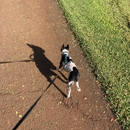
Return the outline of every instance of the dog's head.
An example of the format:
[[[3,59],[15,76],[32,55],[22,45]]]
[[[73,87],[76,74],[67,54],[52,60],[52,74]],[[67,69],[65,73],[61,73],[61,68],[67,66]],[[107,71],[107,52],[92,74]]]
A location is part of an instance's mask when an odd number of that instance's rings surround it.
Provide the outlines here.
[[[61,52],[62,54],[65,53],[69,53],[69,45],[67,43],[67,46],[64,46],[64,43],[61,48]]]

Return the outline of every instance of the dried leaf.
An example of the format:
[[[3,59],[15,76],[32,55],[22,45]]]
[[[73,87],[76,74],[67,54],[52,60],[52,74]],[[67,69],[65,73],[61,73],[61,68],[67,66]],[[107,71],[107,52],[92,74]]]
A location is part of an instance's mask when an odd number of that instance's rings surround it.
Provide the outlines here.
[[[19,115],[20,119],[22,116],[23,115]]]
[[[18,115],[18,111],[16,111],[16,115]]]

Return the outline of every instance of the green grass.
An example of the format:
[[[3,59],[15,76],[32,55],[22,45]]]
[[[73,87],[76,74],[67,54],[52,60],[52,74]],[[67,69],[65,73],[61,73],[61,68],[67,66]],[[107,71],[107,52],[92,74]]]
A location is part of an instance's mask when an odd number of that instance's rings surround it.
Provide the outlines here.
[[[92,68],[99,81],[100,81],[108,99],[110,107],[114,112],[118,121],[122,124],[124,130],[130,129],[130,28],[128,27],[128,23],[130,20],[130,4],[129,0],[72,0],[58,0],[60,6],[71,28],[75,34],[84,53],[86,57],[89,61]]]

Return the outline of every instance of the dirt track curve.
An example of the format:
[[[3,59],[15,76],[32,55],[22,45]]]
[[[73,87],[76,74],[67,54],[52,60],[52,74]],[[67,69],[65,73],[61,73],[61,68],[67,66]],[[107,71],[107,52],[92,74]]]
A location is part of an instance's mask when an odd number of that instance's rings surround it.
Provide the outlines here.
[[[12,130],[22,118],[27,113],[26,118],[24,118],[22,123],[18,125],[18,130],[121,130],[120,125],[115,120],[115,118],[107,105],[105,98],[101,90],[100,84],[96,80],[81,51],[77,44],[77,42],[69,28],[56,0],[0,0],[0,26],[1,30],[0,35],[1,39],[0,44],[0,130]],[[68,99],[65,97],[67,92],[67,86],[65,77],[67,77],[67,73],[62,70],[62,74],[58,73],[55,69],[59,65],[60,55],[60,49],[62,44],[66,44],[70,44],[70,54],[78,67],[81,75],[79,83],[82,90],[81,93],[77,91],[75,85],[72,88],[71,98]],[[27,112],[31,107],[54,78],[56,74],[60,75],[41,97],[39,101],[35,104],[30,113]]]

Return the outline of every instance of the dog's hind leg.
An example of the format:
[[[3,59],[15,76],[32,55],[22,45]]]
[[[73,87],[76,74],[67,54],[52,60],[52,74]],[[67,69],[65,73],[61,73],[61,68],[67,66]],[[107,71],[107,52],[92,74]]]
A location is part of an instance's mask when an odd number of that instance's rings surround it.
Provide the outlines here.
[[[78,91],[81,91],[81,87],[80,89],[79,84],[77,80],[76,82],[76,86]]]
[[[71,90],[71,86],[73,83],[73,81],[72,81],[68,83],[68,91],[67,98],[71,97],[70,96]]]
[[[69,86],[68,89],[68,93],[67,98],[71,97],[70,96],[71,90],[71,86]]]

